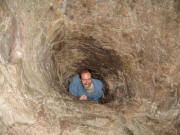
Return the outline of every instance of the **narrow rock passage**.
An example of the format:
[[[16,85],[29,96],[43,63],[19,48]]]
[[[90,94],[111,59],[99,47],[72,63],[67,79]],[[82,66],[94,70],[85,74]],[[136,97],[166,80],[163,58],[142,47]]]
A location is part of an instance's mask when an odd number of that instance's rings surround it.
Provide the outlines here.
[[[168,135],[178,135],[180,130],[180,100],[179,65],[180,51],[178,43],[180,42],[179,32],[179,12],[178,8],[179,2],[172,0],[156,1],[152,0],[148,2],[144,0],[130,1],[112,1],[90,0],[82,1],[78,0],[74,1],[58,1],[54,0],[50,1],[46,0],[43,1],[33,0],[25,2],[21,0],[16,1],[0,0],[0,135],[60,135],[121,135],[157,135],[161,134]],[[72,76],[85,68],[91,69],[93,77],[102,80],[104,84],[104,93],[100,104],[90,101],[79,101],[69,94],[68,89]]]

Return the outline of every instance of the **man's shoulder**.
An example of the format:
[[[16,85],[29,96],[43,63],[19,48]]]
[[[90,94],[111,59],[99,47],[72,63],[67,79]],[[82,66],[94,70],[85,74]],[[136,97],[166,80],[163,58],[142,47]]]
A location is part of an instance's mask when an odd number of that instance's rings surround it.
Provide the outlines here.
[[[102,81],[97,79],[93,79],[93,83],[96,85],[102,86],[103,85]]]
[[[102,81],[97,79],[92,78],[94,79],[92,80],[98,83],[102,83]]]
[[[79,79],[79,74],[77,74],[73,76],[73,79]]]
[[[80,82],[80,79],[78,74],[77,74],[73,76],[72,81],[75,82]]]

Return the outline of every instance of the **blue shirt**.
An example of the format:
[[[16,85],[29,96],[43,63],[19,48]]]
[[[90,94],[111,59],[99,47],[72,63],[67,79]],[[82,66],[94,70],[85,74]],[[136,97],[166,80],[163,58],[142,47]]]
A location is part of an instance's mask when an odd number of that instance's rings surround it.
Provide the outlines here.
[[[75,75],[72,80],[69,87],[69,92],[73,95],[79,97],[83,95],[86,95],[88,99],[89,100],[93,100],[97,102],[98,102],[99,98],[102,96],[103,92],[102,90],[103,86],[102,82],[101,81],[96,79],[92,79],[92,82],[94,86],[94,91],[92,93],[88,94],[88,93],[84,87],[83,86],[83,85],[80,80],[79,75]]]

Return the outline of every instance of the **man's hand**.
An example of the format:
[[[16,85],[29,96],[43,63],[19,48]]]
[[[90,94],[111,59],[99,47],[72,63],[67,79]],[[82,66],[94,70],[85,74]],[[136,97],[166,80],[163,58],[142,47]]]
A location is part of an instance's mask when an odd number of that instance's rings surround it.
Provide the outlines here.
[[[87,96],[86,95],[82,95],[79,99],[80,100],[87,100]]]

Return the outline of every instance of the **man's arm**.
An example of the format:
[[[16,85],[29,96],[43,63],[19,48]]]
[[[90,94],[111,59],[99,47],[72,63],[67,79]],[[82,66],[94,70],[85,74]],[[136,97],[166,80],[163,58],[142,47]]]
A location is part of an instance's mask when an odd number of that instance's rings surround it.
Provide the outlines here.
[[[102,97],[103,92],[102,91],[101,89],[93,99],[94,100],[98,102],[100,97]]]
[[[79,96],[78,91],[78,76],[76,76],[78,75],[74,76],[69,86],[69,91],[72,95],[77,96]]]
[[[103,85],[101,81],[98,83],[98,85],[94,98],[93,96],[93,100],[97,101],[97,103],[99,99],[103,94],[103,90],[102,92]]]
[[[80,85],[81,85],[80,78],[79,80],[79,75],[75,75],[72,80],[69,86],[69,92],[73,95],[79,97],[86,94],[82,89]]]

